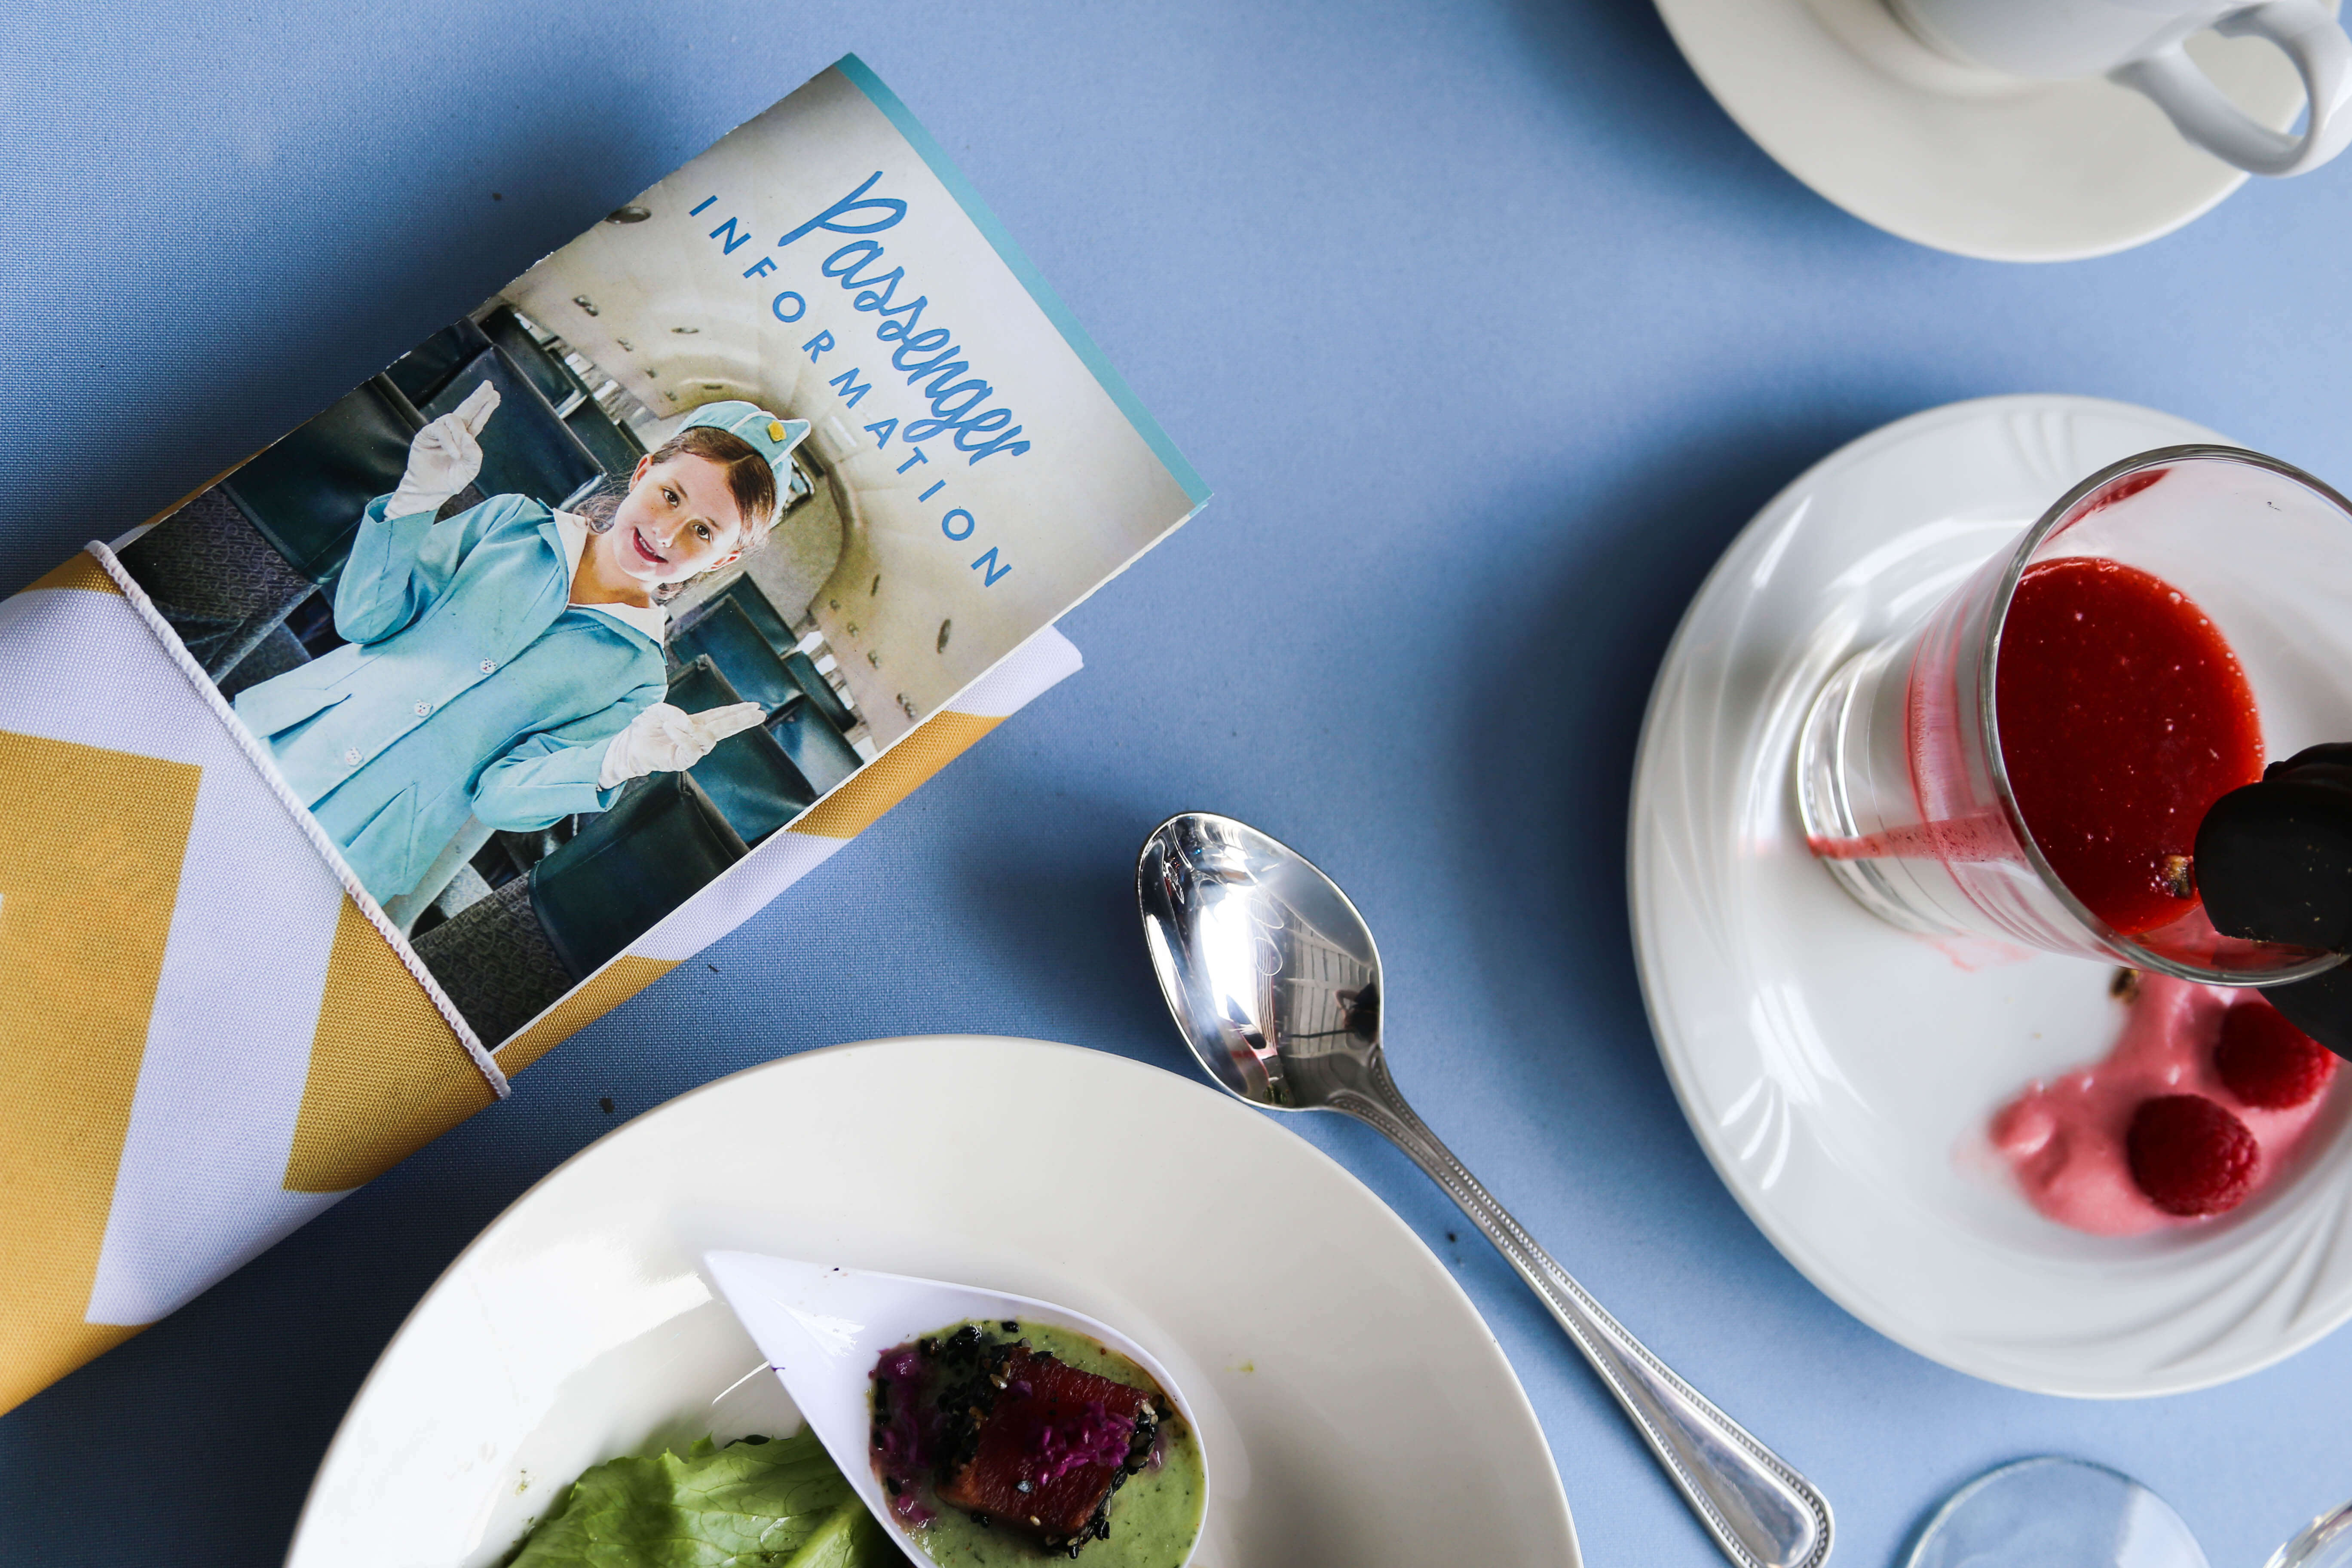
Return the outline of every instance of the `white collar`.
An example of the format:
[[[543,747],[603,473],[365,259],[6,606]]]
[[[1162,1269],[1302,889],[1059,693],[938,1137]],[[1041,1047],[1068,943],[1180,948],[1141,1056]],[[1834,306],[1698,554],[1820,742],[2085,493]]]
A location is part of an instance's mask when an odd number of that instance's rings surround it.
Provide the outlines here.
[[[661,605],[640,606],[616,602],[604,604],[574,605],[579,609],[603,615],[647,637],[658,647],[666,645],[667,613]],[[567,584],[574,578],[591,531],[587,519],[574,513],[554,509],[552,516],[565,556]]]

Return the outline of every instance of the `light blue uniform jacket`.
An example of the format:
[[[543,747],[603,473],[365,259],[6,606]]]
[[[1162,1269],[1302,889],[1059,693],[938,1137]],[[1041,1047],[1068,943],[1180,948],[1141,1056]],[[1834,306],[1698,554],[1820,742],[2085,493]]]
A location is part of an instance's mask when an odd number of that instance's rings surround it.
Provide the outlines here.
[[[667,691],[659,610],[570,606],[570,587],[585,526],[521,495],[501,495],[439,523],[428,512],[388,521],[383,496],[369,504],[334,594],[335,627],[347,642],[317,660],[246,689],[234,702],[239,718],[271,747],[278,767],[379,901],[408,892],[471,814],[495,828],[541,830],[570,814],[605,810],[619,794],[596,787],[606,742]]]

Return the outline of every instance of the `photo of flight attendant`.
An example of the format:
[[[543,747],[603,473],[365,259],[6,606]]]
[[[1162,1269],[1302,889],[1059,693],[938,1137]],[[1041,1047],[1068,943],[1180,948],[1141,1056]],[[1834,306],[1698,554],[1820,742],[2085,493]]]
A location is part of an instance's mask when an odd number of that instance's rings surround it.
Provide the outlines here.
[[[242,691],[233,706],[379,902],[411,890],[470,816],[491,827],[526,833],[611,806],[629,779],[690,767],[727,736],[761,723],[761,706],[747,702],[691,715],[666,703],[666,602],[697,576],[733,564],[774,526],[789,453],[809,428],[740,402],[707,405],[634,468],[625,496],[574,514],[520,495],[499,495],[442,521],[436,513],[480,472],[479,436],[498,407],[499,393],[488,383],[415,435],[397,489],[370,501],[332,595],[333,624],[344,646]]]

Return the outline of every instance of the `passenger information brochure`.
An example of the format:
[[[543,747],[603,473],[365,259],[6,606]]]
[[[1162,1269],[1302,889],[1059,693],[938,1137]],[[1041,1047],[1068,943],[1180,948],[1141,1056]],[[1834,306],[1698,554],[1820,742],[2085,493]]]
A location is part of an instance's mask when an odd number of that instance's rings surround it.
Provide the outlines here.
[[[0,783],[15,828],[0,855],[0,1063],[16,1104],[0,1138],[12,1198],[0,1226],[0,1410],[178,1305],[451,1124],[509,1092],[512,1074],[725,932],[1077,661],[1051,623],[1192,513],[1202,485],[907,108],[854,57],[818,76],[160,521],[76,558],[0,606]]]

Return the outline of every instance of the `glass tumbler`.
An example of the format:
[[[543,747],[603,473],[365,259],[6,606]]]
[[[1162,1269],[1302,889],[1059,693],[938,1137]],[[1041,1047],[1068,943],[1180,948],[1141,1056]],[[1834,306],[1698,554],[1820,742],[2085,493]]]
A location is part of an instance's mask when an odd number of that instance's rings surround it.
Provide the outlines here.
[[[1995,679],[2004,622],[2027,568],[2067,557],[2106,558],[2151,574],[2191,598],[2233,650],[2254,695],[2266,762],[2323,742],[2352,741],[2352,507],[2332,489],[2288,464],[2242,448],[2200,445],[2162,447],[2119,461],[2082,481],[1915,626],[1853,656],[1832,675],[1803,721],[1797,754],[1797,795],[1809,847],[1850,894],[1885,921],[1929,935],[1985,938],[2220,984],[2269,984],[2317,973],[2341,961],[2336,954],[2221,936],[2193,903],[2169,923],[2129,936],[2114,930],[2061,882],[2026,826],[2003,763]]]

